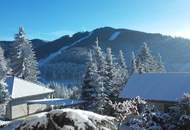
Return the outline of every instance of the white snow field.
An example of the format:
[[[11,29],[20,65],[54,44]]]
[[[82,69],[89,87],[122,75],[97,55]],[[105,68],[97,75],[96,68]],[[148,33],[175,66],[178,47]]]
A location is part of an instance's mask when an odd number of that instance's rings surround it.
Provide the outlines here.
[[[39,65],[41,66],[45,64],[46,64],[57,56],[61,54],[61,53],[67,49],[72,47],[78,43],[88,38],[92,35],[93,31],[91,32],[86,36],[85,36],[82,38],[74,42],[70,45],[69,46],[65,46],[58,50],[58,51],[51,54],[46,58],[39,61]]]
[[[117,32],[119,31],[115,32],[110,36],[109,40],[112,41],[116,39],[120,34],[122,32]]]

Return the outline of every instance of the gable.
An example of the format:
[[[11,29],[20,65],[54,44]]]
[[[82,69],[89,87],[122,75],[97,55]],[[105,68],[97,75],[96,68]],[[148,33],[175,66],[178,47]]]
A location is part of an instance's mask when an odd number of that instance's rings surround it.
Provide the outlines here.
[[[186,92],[190,92],[190,73],[148,73],[144,74],[134,74],[129,80],[127,84],[121,92],[120,95],[120,97],[125,98],[135,98],[133,97],[139,96],[145,99],[153,100],[170,101],[176,101]]]
[[[6,79],[7,86],[9,93],[13,99],[24,97],[38,95],[49,93],[53,93],[55,91],[51,89],[50,89],[34,83],[27,81],[24,80],[16,77],[8,76]]]

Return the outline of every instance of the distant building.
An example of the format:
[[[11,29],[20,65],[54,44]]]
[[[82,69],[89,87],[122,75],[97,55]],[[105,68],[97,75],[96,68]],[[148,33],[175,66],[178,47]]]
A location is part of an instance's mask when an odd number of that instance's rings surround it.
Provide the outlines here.
[[[25,116],[29,114],[31,114],[46,108],[48,106],[44,104],[33,104],[28,107],[27,102],[30,100],[35,100],[47,98],[50,98],[54,92],[54,90],[53,90],[37,84],[29,82],[19,78],[11,76],[8,76],[6,79],[7,86],[9,93],[11,97],[11,101],[7,104],[6,109],[6,118],[9,119],[13,119]]]
[[[123,89],[120,94],[120,97],[126,99],[133,98],[137,96],[139,96],[143,98],[151,103],[156,105],[160,107],[162,110],[166,110],[168,107],[168,106],[172,105],[177,102],[180,97],[182,97],[185,92],[190,92],[190,73],[146,73],[142,74],[136,74],[132,75],[127,84]]]

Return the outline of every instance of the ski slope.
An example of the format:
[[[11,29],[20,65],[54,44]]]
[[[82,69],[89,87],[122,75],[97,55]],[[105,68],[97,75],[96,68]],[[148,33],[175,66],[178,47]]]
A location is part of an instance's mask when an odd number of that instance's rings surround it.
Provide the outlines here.
[[[118,31],[116,32],[115,32],[110,36],[109,40],[112,41],[116,39],[120,34],[120,32]]]
[[[86,36],[85,36],[78,40],[74,42],[68,46],[65,46],[58,50],[58,51],[51,54],[46,58],[39,61],[39,65],[42,66],[45,64],[46,64],[53,59],[59,55],[64,51],[67,49],[72,47],[84,40],[88,38],[92,35],[93,31],[91,32]]]

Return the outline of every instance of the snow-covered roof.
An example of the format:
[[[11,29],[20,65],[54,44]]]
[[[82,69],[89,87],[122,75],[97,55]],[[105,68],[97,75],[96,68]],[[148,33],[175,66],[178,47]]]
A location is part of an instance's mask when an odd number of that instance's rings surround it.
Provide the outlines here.
[[[127,84],[121,92],[120,95],[120,97],[125,98],[132,98],[138,96],[139,96],[145,99],[163,101],[176,101],[186,92],[190,92],[190,73],[146,73],[144,74],[134,74],[129,80]]]
[[[85,101],[81,100],[65,99],[61,98],[54,98],[52,99],[46,99],[34,100],[30,100],[26,102],[29,104],[40,104],[53,105],[57,105],[70,106],[77,105],[83,103],[85,103]]]
[[[10,97],[14,99],[18,98],[31,96],[36,95],[44,94],[48,93],[52,93],[55,91],[51,89],[45,87],[28,81],[15,77],[11,76],[7,76],[6,80],[7,86],[9,93],[12,96]]]

